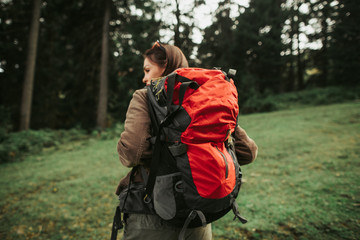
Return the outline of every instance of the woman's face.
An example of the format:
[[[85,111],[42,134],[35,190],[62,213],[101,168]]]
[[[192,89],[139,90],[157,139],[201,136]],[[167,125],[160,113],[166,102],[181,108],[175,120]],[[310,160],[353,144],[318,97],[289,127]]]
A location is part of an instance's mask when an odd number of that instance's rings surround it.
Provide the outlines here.
[[[144,61],[144,76],[142,82],[149,86],[151,79],[161,77],[165,69],[165,67],[161,67],[147,58],[145,58]]]

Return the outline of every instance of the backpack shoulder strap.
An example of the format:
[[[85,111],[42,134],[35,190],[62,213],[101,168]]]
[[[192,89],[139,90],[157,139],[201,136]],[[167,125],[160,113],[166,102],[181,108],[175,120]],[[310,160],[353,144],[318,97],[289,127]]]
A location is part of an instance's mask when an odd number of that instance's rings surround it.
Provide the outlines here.
[[[117,239],[118,231],[123,228],[123,224],[122,222],[121,215],[120,206],[117,206],[116,209],[113,222],[111,237],[111,240],[115,240]]]
[[[239,210],[239,208],[236,202],[237,201],[233,201],[232,205],[232,209],[235,216],[234,215],[234,220],[236,219],[241,220],[239,221],[243,224],[247,223],[247,219],[246,219],[240,215]]]
[[[185,232],[187,228],[191,221],[195,219],[197,215],[200,219],[203,227],[207,224],[205,216],[201,211],[196,210],[192,210],[186,219],[184,224],[180,232],[178,240],[184,240],[185,238]]]

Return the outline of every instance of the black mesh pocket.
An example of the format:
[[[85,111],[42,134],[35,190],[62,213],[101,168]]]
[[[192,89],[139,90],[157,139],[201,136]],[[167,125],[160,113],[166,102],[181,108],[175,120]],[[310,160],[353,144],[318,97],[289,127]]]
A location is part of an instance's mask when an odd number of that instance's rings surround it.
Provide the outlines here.
[[[130,188],[130,190],[126,189],[120,193],[119,197],[120,203],[119,205],[122,212],[127,213],[134,213],[151,214],[155,214],[154,210],[153,209],[152,202],[148,203],[144,203],[145,191],[145,187],[143,183],[131,183]]]

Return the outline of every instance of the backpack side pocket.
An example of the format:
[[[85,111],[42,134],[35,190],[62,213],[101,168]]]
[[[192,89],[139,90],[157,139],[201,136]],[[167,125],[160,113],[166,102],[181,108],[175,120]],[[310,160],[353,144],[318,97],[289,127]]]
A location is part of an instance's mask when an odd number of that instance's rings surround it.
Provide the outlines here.
[[[145,187],[143,183],[132,183],[131,182],[129,191],[126,189],[120,193],[119,198],[120,202],[119,207],[120,205],[120,210],[125,213],[135,213],[150,214],[154,214],[153,208],[150,203],[146,204],[145,202],[144,204],[145,191]]]
[[[155,211],[161,218],[165,220],[169,220],[175,217],[177,211],[175,195],[176,187],[181,181],[181,173],[177,172],[179,173],[174,173],[166,175],[158,176],[156,177],[156,181],[154,187],[153,194],[153,198]]]

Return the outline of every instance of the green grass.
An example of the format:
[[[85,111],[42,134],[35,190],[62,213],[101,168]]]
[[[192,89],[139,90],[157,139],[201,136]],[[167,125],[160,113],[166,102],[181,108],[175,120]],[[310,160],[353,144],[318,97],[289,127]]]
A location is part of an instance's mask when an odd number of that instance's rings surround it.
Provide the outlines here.
[[[240,123],[259,146],[259,154],[256,162],[243,167],[244,182],[238,200],[241,212],[250,222],[244,225],[232,219],[234,214],[230,213],[212,225],[214,239],[360,239],[360,175],[360,103],[350,103],[313,107],[260,114],[247,115],[240,118]],[[24,161],[4,164],[0,165],[0,239],[109,239],[114,208],[118,202],[114,194],[118,181],[128,170],[119,163],[116,151],[117,139],[93,140],[76,142],[62,146],[56,150],[46,151],[27,157]]]
[[[241,167],[246,179],[238,199],[243,215],[249,219],[248,223],[242,226],[229,220],[231,216],[215,224],[215,239],[239,239],[239,232],[244,234],[244,238],[259,239],[359,239],[360,235],[359,165],[360,155],[360,103],[342,104],[276,112],[264,114],[255,114],[241,118],[240,123],[256,141],[259,146],[259,153],[258,158],[253,164]]]

